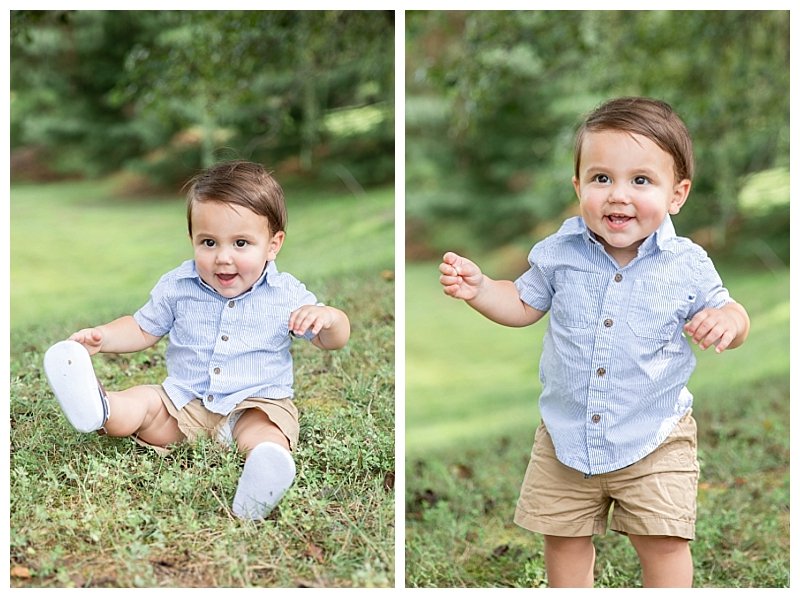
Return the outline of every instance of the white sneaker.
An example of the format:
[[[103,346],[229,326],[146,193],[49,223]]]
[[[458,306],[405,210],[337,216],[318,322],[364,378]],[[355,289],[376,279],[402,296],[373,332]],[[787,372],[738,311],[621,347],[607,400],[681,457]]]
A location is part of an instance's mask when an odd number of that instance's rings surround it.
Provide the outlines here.
[[[295,464],[290,452],[276,443],[265,442],[256,446],[246,459],[233,502],[233,512],[239,518],[256,520],[265,518],[281,499],[292,484],[296,473]]]
[[[79,342],[67,340],[57,343],[48,349],[44,358],[44,368],[48,382],[65,415],[74,428],[85,433],[101,430],[108,418],[109,412],[107,396],[96,378],[88,351]]]

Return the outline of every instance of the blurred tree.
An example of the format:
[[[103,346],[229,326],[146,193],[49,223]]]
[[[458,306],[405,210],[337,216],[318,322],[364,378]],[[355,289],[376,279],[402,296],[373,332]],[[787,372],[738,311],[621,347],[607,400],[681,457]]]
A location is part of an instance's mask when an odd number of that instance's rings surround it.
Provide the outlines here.
[[[692,197],[680,218],[696,227],[710,227],[718,244],[740,218],[737,196],[746,175],[773,167],[788,168],[789,52],[789,20],[787,11],[484,11],[476,12],[409,12],[407,44],[406,167],[410,243],[433,238],[439,229],[446,238],[454,220],[472,225],[468,233],[492,244],[530,235],[540,222],[558,218],[576,201],[571,187],[573,134],[583,115],[609,97],[646,94],[666,100],[684,117],[694,138],[698,167]]]
[[[80,172],[93,175],[105,170],[109,164],[119,164],[125,157],[145,150],[147,139],[139,128],[126,117],[125,108],[111,103],[108,92],[113,88],[122,69],[126,54],[143,32],[137,21],[124,12],[113,19],[108,19],[108,13],[90,11],[82,12],[12,11],[11,112],[11,135],[12,149],[23,144],[47,149],[48,170],[67,172]]]
[[[17,11],[12,12],[12,98],[13,144],[37,144],[58,150],[71,143],[71,154],[99,172],[129,164],[147,165],[151,173],[159,169],[172,181],[217,159],[221,147],[239,156],[275,163],[296,155],[300,171],[308,172],[315,166],[312,155],[323,155],[340,168],[366,166],[357,171],[361,183],[385,182],[393,176],[393,13],[383,11],[79,11],[64,13]],[[331,133],[330,120],[341,110],[356,112],[370,107],[372,126]],[[110,128],[130,133],[131,139],[116,139],[110,152],[94,134]],[[54,89],[69,88],[72,93],[55,98]],[[97,122],[100,109],[108,112],[108,122]],[[41,113],[52,115],[48,122],[41,121]]]

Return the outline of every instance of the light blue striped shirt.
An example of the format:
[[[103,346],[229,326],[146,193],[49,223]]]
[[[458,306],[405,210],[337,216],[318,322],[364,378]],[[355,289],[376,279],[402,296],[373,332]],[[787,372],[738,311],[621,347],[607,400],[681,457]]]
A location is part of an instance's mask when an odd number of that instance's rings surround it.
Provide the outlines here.
[[[250,290],[232,299],[223,297],[200,279],[193,260],[189,260],[162,277],[152,291],[148,302],[133,315],[143,330],[155,336],[170,335],[166,356],[168,375],[162,386],[178,409],[198,397],[210,411],[226,415],[241,401],[250,397],[280,399],[293,397],[293,372],[288,323],[290,313],[302,305],[315,304],[317,298],[290,274],[278,272],[274,262],[270,262],[262,275]]]
[[[677,236],[668,215],[659,228],[640,245],[637,257],[621,269],[578,217],[568,219],[557,232],[534,246],[529,255],[530,268],[515,281],[522,301],[534,308],[551,313],[544,338],[539,373],[543,388],[539,403],[542,418],[552,438],[559,461],[585,474],[599,474],[621,469],[648,455],[667,437],[677,422],[691,407],[693,397],[686,387],[696,361],[688,340],[683,336],[682,325],[705,307],[719,308],[732,301],[706,252],[690,240]]]

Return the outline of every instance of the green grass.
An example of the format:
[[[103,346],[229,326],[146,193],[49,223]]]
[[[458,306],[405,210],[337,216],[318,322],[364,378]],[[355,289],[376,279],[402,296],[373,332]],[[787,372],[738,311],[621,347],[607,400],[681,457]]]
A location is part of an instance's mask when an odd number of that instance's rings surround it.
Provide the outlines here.
[[[360,196],[288,192],[290,226],[278,266],[302,279],[321,299],[348,312],[353,333],[348,346],[337,352],[323,352],[303,342],[295,348],[296,400],[302,415],[295,484],[265,522],[242,522],[230,514],[230,505],[243,460],[232,450],[206,440],[181,445],[165,458],[123,439],[77,434],[63,418],[44,380],[40,359],[48,346],[78,328],[138,309],[161,273],[190,257],[182,202],[176,198],[114,199],[110,183],[69,183],[13,187],[11,196],[12,266],[11,318],[10,561],[13,587],[390,587],[394,585],[394,281],[384,272],[393,268],[393,198],[391,190],[370,191]],[[99,379],[110,389],[161,381],[165,375],[164,342],[144,352],[127,355],[98,355],[94,360]]]
[[[408,265],[406,272],[406,585],[413,587],[536,587],[546,585],[541,538],[512,524],[513,512],[538,421],[538,362],[544,323],[523,330],[505,328],[490,323],[462,303],[441,294],[435,263]],[[789,272],[745,271],[721,266],[721,273],[732,294],[747,307],[752,319],[751,336],[743,347],[720,354],[698,352],[698,366],[689,386],[695,397],[694,414],[698,422],[701,481],[698,503],[697,537],[692,546],[697,587],[788,587],[789,580]],[[638,561],[627,539],[612,533],[597,539],[596,586],[628,587],[641,585]]]

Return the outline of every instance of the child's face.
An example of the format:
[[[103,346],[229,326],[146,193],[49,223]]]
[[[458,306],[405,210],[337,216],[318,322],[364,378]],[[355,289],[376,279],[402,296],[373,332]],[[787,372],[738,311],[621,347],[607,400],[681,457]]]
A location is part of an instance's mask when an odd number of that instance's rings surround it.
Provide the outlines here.
[[[673,158],[649,139],[640,135],[613,130],[586,133],[582,146],[579,176],[573,179],[573,184],[580,201],[581,213],[588,227],[604,245],[608,253],[624,266],[635,257],[640,244],[659,227],[667,214],[677,214],[688,196],[691,180],[675,181]]]
[[[196,266],[201,279],[225,297],[235,297],[249,290],[262,274],[267,262],[275,259],[282,245],[285,235],[283,231],[271,234],[267,218],[241,206],[206,200],[197,202],[192,207],[192,241]]]

